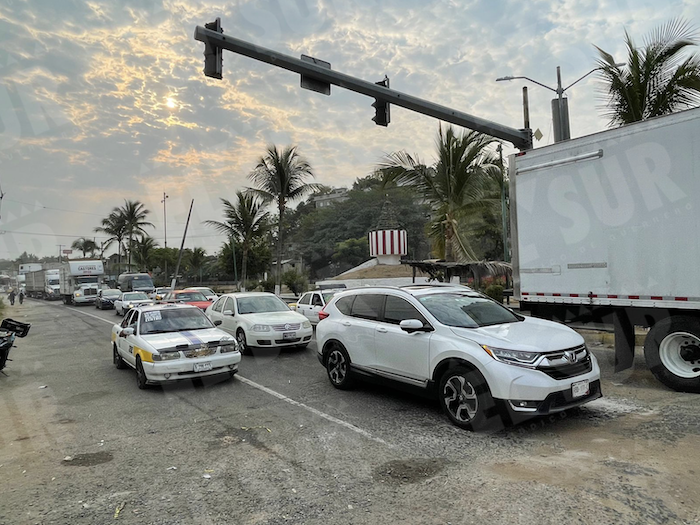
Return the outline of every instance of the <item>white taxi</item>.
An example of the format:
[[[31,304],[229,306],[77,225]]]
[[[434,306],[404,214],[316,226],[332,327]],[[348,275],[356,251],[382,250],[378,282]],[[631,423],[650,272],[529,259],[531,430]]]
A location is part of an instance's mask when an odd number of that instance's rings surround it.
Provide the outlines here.
[[[220,329],[196,306],[175,304],[136,307],[128,311],[121,323],[115,324],[112,329],[113,362],[118,369],[135,368],[138,388],[143,389],[150,384],[197,378],[219,374],[228,374],[231,378],[238,371],[241,355],[236,339]]]
[[[220,323],[221,328],[230,334],[235,336],[244,354],[250,354],[251,347],[270,348],[292,347],[305,348],[312,339],[313,329],[309,320],[301,314],[290,310],[286,303],[273,294],[265,292],[241,292],[221,295],[205,312],[214,323]]]

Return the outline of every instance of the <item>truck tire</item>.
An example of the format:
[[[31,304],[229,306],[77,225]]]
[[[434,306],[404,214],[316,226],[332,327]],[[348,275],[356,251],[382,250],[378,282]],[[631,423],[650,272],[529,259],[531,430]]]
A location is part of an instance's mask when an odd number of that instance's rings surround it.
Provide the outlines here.
[[[654,325],[645,339],[644,352],[647,365],[658,380],[671,389],[682,392],[700,393],[700,319],[689,316],[672,316],[658,322]]]

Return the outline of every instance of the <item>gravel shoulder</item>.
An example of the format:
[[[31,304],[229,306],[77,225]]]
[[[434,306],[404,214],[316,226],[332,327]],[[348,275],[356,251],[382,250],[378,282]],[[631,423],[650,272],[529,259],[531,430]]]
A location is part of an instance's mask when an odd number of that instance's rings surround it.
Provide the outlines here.
[[[108,321],[117,320],[113,313],[29,300],[5,314],[33,324],[29,337],[18,341],[5,376],[0,375],[0,524],[150,523],[154,524],[283,523],[563,523],[700,523],[700,492],[696,486],[700,465],[700,405],[697,395],[675,393],[658,383],[645,367],[641,350],[631,371],[613,374],[613,348],[593,341],[589,344],[601,363],[604,398],[577,410],[486,434],[466,433],[449,424],[434,401],[413,394],[364,383],[348,393],[332,389],[315,357],[314,343],[306,351],[260,354],[243,360],[240,374],[245,380],[209,380],[198,389],[189,382],[145,391],[137,391],[132,370],[116,371],[111,362]]]

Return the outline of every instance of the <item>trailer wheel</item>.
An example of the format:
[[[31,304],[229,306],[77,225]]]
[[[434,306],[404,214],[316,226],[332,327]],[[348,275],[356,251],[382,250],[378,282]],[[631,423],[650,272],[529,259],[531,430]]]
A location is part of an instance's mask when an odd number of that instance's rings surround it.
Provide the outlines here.
[[[700,393],[700,319],[688,316],[672,316],[656,323],[647,335],[644,346],[644,351],[647,365],[658,380],[667,386],[677,391],[685,392]]]

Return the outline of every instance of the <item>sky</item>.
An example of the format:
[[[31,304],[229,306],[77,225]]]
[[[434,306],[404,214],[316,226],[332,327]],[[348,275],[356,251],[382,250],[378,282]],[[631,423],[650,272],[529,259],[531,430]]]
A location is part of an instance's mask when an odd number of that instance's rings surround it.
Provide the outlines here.
[[[496,83],[497,76],[524,76],[556,88],[556,67],[560,65],[564,87],[596,67],[596,45],[623,62],[625,29],[640,45],[651,30],[679,15],[699,25],[700,0],[433,0],[262,0],[219,2],[188,0],[3,0],[0,4],[0,190],[0,258],[13,259],[25,251],[41,256],[57,254],[82,235],[102,243],[106,237],[94,232],[102,218],[126,199],[144,202],[154,227],[148,230],[160,246],[179,247],[191,199],[195,201],[185,247],[202,247],[210,254],[216,253],[225,239],[202,221],[223,219],[220,198],[234,200],[235,192],[251,185],[247,177],[269,145],[294,145],[311,164],[319,184],[349,188],[356,179],[368,175],[387,153],[404,150],[431,164],[439,121],[395,106],[387,128],[373,124],[373,99],[333,86],[331,97],[299,88],[299,75],[225,51],[222,81],[203,76],[203,43],[193,40],[194,28],[220,17],[225,34],[298,58],[302,53],[330,62],[333,69],[374,83],[388,76],[394,89],[514,128],[523,128],[521,88],[529,87],[531,128],[543,132],[537,148],[553,143],[550,104],[553,92],[523,80]],[[567,91],[572,138],[600,131],[609,126],[601,109],[600,84],[593,73]],[[503,144],[506,154],[515,151],[510,144]]]

